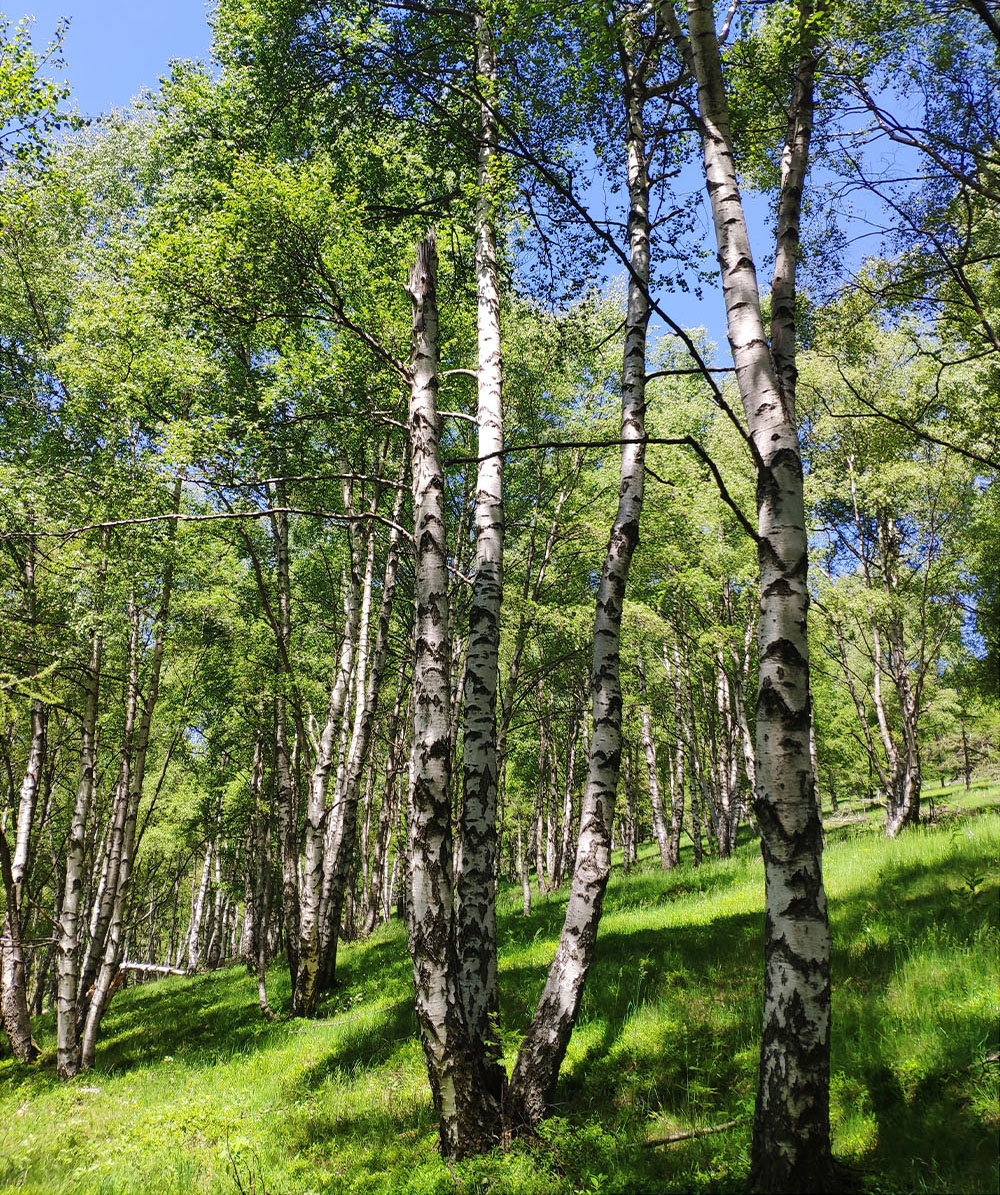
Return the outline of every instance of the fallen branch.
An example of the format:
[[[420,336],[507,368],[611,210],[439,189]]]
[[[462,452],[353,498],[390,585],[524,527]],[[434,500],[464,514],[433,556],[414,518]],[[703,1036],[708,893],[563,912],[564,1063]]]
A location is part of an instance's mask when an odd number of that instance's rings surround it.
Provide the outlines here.
[[[698,1128],[677,1133],[668,1136],[649,1139],[634,1143],[638,1146],[645,1148],[671,1144],[712,1134],[727,1131],[744,1123],[747,1118],[738,1118],[718,1125],[702,1128]]]
[[[184,976],[190,974],[186,969],[164,964],[157,964],[125,961],[121,965],[120,970],[129,970],[141,972],[150,972],[164,974],[180,975]]]

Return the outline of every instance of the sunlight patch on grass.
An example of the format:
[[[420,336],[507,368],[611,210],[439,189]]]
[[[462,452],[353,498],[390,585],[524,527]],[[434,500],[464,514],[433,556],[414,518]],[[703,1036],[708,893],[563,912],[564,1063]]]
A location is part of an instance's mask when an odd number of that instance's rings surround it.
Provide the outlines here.
[[[237,1191],[233,1166],[271,1195],[452,1195],[575,1195],[580,1192],[736,1192],[746,1177],[750,1122],[735,1130],[651,1151],[632,1146],[667,1125],[681,1129],[748,1117],[753,1107],[761,1010],[762,870],[757,843],[749,842],[731,860],[661,872],[652,846],[628,877],[617,869],[609,886],[597,953],[557,1093],[557,1116],[544,1127],[543,1138],[449,1169],[436,1155],[437,1136],[412,1006],[412,975],[402,926],[396,920],[365,941],[343,947],[338,988],[323,998],[317,1021],[262,1020],[254,981],[239,968],[194,978],[174,977],[121,992],[110,1008],[95,1070],[66,1085],[55,1082],[53,1018],[40,1018],[34,1031],[44,1050],[42,1064],[27,1068],[0,1060],[0,1190],[33,1195],[228,1195]],[[868,1171],[872,1191],[995,1191],[997,1103],[997,982],[999,817],[994,813],[948,818],[888,842],[880,832],[876,810],[871,829],[842,828],[830,834],[825,862],[834,944],[832,1125],[836,1150]],[[561,929],[567,890],[545,896],[524,919],[516,887],[500,898],[502,1037],[510,1064],[545,978]],[[995,789],[948,793],[939,803],[953,812],[997,798]],[[280,1010],[289,1000],[287,972],[269,976],[271,999]]]

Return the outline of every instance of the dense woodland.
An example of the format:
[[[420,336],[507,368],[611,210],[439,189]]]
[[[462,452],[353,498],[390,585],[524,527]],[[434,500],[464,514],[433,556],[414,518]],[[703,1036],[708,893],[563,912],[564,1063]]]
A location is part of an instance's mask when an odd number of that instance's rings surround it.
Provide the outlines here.
[[[182,63],[134,107],[88,123],[74,115],[61,70],[61,36],[46,50],[10,21],[0,30],[0,372],[0,747],[3,776],[2,1017],[11,1052],[34,1062],[33,1020],[55,1013],[59,1079],[95,1066],[104,1015],[120,986],[240,964],[256,976],[260,1018],[309,1018],[337,982],[338,952],[395,917],[406,923],[417,1019],[443,1155],[460,1161],[536,1131],[550,1112],[592,963],[612,860],[627,873],[650,843],[663,870],[730,857],[739,841],[760,840],[768,895],[763,957],[760,1057],[750,1180],[762,1192],[849,1190],[829,1145],[830,938],[821,864],[824,816],[876,807],[892,839],[935,814],[922,789],[997,775],[1000,681],[1000,89],[1000,23],[984,0],[759,0],[611,3],[217,0],[211,64]],[[512,1049],[498,1021],[497,893],[513,886],[524,909],[563,883],[570,888],[557,950],[523,1039]],[[692,295],[713,303],[727,339],[717,344],[692,316]]]

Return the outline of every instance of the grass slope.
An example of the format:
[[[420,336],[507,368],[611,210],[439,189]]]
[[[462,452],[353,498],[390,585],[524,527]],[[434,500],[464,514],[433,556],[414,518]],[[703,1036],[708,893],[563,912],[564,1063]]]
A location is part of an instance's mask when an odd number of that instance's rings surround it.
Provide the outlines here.
[[[609,887],[598,954],[560,1085],[558,1115],[544,1128],[542,1141],[450,1170],[436,1156],[436,1136],[412,1007],[411,980],[402,927],[395,923],[344,950],[340,986],[313,1022],[260,1020],[253,984],[240,969],[146,985],[120,993],[109,1012],[97,1068],[67,1085],[55,1081],[52,1019],[37,1026],[44,1060],[31,1068],[0,1061],[0,1190],[26,1193],[213,1193],[514,1193],[739,1191],[748,1167],[749,1126],[656,1150],[636,1147],[644,1138],[748,1116],[752,1109],[759,1019],[762,870],[756,844],[748,843],[729,861],[662,873],[649,857],[627,877],[617,869]],[[826,869],[835,941],[832,1111],[836,1150],[863,1171],[870,1192],[984,1192],[997,1190],[997,1025],[998,853],[1000,826],[996,790],[945,798],[953,816],[887,843],[873,824],[851,823],[829,830]],[[536,1000],[561,924],[566,894],[559,891],[522,918],[513,892],[503,898],[500,927],[503,1022],[510,1056]],[[274,1004],[288,1006],[287,977],[274,973]]]

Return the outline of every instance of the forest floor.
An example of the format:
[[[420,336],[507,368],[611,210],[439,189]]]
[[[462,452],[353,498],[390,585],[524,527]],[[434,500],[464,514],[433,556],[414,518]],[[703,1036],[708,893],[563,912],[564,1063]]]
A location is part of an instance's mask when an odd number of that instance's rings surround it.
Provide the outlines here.
[[[153,983],[120,992],[108,1013],[97,1067],[67,1085],[55,1081],[53,1020],[43,1017],[35,1028],[44,1056],[31,1068],[0,1060],[0,1190],[37,1193],[305,1195],[310,1192],[560,1195],[581,1192],[738,1192],[745,1186],[759,1031],[763,885],[758,843],[748,840],[731,860],[660,872],[650,848],[628,876],[617,866],[609,887],[597,956],[560,1084],[558,1115],[544,1126],[541,1140],[451,1169],[441,1162],[412,1006],[412,983],[403,930],[397,921],[343,950],[340,983],[315,1021],[261,1020],[254,983],[241,968]],[[879,832],[877,811],[842,810],[828,821],[825,867],[834,935],[832,1117],[836,1152],[859,1172],[869,1193],[997,1191],[998,1071],[998,952],[1000,791],[994,786],[937,795],[935,822],[889,843]],[[566,890],[538,899],[529,918],[521,916],[519,891],[503,894],[500,920],[502,1016],[509,1059],[540,991],[562,921]],[[737,1119],[734,1130],[658,1148],[642,1148],[645,1139]],[[269,980],[274,1007],[288,1007],[287,976],[275,969]]]

